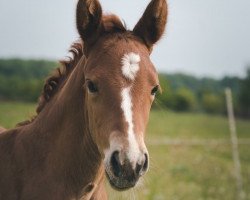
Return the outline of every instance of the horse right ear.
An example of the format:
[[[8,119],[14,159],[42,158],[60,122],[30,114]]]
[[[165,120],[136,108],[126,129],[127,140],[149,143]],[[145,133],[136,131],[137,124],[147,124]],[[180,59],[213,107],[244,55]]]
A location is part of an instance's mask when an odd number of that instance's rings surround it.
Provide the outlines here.
[[[167,8],[167,4],[166,0],[151,0],[150,4],[147,7],[143,15],[139,21],[136,25],[133,31],[135,35],[139,36],[144,42],[150,51],[151,51],[153,46],[162,36],[164,32],[167,20],[167,16],[168,12]]]
[[[87,49],[92,43],[94,43],[98,36],[101,29],[102,13],[102,9],[100,4],[98,0],[79,0],[77,5],[76,16],[76,22],[78,31],[84,43],[84,45]]]

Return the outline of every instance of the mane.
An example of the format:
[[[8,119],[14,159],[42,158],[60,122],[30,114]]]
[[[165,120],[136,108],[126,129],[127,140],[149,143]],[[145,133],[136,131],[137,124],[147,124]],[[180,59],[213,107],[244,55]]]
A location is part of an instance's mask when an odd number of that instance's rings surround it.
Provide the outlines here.
[[[17,126],[21,126],[29,124],[34,121],[36,117],[43,109],[46,105],[49,100],[57,93],[58,89],[64,82],[71,73],[83,55],[84,55],[83,50],[83,43],[80,41],[73,43],[70,48],[68,52],[72,54],[72,57],[68,56],[64,60],[60,60],[59,63],[60,63],[60,67],[56,68],[52,73],[52,75],[47,78],[44,85],[43,89],[38,101],[38,105],[36,109],[36,115],[29,120],[27,120],[23,122],[18,123]]]
[[[68,56],[67,59],[59,61],[61,65],[61,67],[57,68],[52,74],[45,82],[41,96],[39,97],[37,109],[36,110],[37,114],[38,114],[42,111],[46,104],[50,99],[50,98],[54,96],[60,86],[67,78],[71,73],[83,55],[83,44],[80,42],[76,42],[72,44],[70,48],[69,53],[72,53],[73,56],[71,57]]]
[[[60,61],[61,66],[54,70],[51,76],[49,76],[46,80],[41,94],[38,101],[38,105],[36,109],[36,115],[29,120],[27,120],[23,122],[18,123],[17,126],[23,126],[29,124],[34,121],[37,116],[43,109],[46,105],[49,100],[55,95],[60,87],[71,73],[81,58],[84,54],[84,46],[82,41],[78,41],[74,43],[70,46],[69,53],[73,54],[72,55],[72,57],[66,57],[68,58]],[[103,31],[106,33],[118,33],[125,32],[127,31],[125,23],[124,23],[120,20],[118,16],[112,14],[110,15],[104,15],[102,18]]]

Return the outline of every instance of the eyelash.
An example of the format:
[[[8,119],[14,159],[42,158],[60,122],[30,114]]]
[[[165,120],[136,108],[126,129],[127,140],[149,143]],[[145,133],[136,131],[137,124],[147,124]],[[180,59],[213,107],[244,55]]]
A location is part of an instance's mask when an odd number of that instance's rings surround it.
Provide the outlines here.
[[[159,89],[159,85],[155,86],[151,91],[151,95],[155,96]]]

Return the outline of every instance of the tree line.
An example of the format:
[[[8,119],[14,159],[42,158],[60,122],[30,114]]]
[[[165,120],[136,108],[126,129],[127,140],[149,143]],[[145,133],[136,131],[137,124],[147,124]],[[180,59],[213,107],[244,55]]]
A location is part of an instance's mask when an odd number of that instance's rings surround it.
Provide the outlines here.
[[[53,69],[57,66],[57,62],[42,60],[33,60],[11,59],[0,59],[0,100],[13,101],[13,100],[18,101],[28,101],[32,102],[37,100],[41,92],[43,86],[44,80]]]
[[[246,78],[232,77],[225,77],[221,79],[205,78],[198,78],[194,76],[179,73],[173,74],[159,74],[162,93],[158,93],[153,107],[154,109],[165,108],[180,112],[186,111],[197,112],[203,112],[221,114],[226,114],[225,98],[224,91],[226,87],[230,87],[232,89],[236,114],[245,117],[250,117],[250,67],[246,72]],[[0,100],[9,101],[28,101],[32,102],[37,101],[42,89],[45,78],[58,66],[58,62],[43,60],[33,60],[11,59],[0,59]]]
[[[162,93],[157,95],[157,100],[154,106],[156,108],[161,108],[162,107],[181,112],[181,111],[202,112],[210,113],[215,114],[226,114],[225,92],[225,88],[231,88],[233,96],[234,106],[235,112],[238,116],[245,117],[250,117],[250,66],[246,72],[245,78],[234,77],[230,77],[226,76],[220,79],[206,78],[198,78],[194,76],[179,73],[175,74],[160,74],[160,80],[162,91]]]

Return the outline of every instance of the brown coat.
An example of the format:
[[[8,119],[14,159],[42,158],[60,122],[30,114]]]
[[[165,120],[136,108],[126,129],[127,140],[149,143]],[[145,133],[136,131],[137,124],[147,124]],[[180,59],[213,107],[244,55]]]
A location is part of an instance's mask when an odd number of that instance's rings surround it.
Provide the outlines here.
[[[105,171],[112,186],[119,191],[133,187],[141,176],[145,173],[148,167],[148,155],[144,141],[144,135],[149,115],[150,108],[159,85],[158,77],[155,69],[149,58],[153,46],[160,38],[164,32],[167,15],[167,5],[165,0],[152,0],[133,31],[126,30],[119,18],[113,15],[103,16],[99,0],[79,0],[77,7],[77,26],[82,42],[75,43],[70,50],[73,54],[73,59],[62,62],[62,67],[56,70],[53,75],[46,80],[37,108],[37,116],[30,120],[21,123],[15,128],[1,133],[0,138],[0,200],[69,200],[74,199],[91,200],[106,200],[107,196],[104,185]],[[125,76],[120,67],[122,59],[130,52],[136,52],[138,72],[135,80],[130,80]],[[130,131],[134,133],[132,142],[138,146],[129,145],[128,126],[132,127]],[[121,97],[123,87],[130,88],[125,97]],[[113,152],[106,153],[111,150],[112,143],[120,147]],[[128,67],[133,67],[134,58],[130,58],[131,63],[127,61]],[[123,107],[124,101],[130,109],[129,114]],[[125,120],[127,114],[132,116],[131,121]]]

